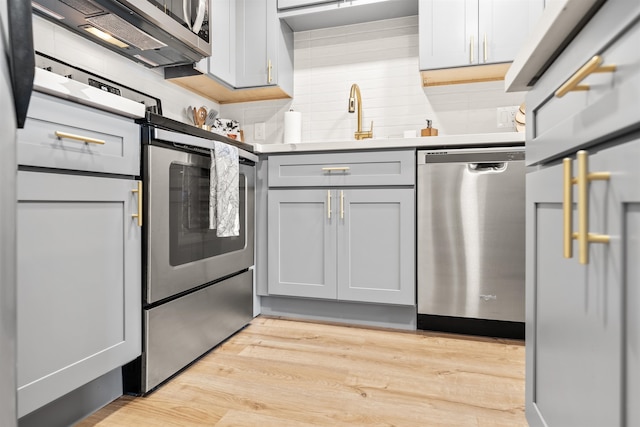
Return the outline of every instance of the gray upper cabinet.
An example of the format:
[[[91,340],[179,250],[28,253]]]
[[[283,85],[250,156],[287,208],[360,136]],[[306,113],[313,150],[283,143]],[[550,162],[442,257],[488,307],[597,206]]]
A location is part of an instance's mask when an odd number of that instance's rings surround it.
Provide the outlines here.
[[[321,4],[332,3],[336,3],[338,0],[278,0],[277,2],[279,11],[280,10],[294,8],[314,5]]]
[[[413,189],[415,180],[415,152],[405,150],[386,152],[334,153],[270,156],[269,161],[268,227],[268,294],[362,302],[404,305],[415,305],[415,194]]]
[[[278,15],[283,20],[295,31],[302,31],[368,22],[414,15],[418,15],[418,0],[285,0],[278,0]]]
[[[136,358],[141,352],[141,229],[132,215],[138,213],[137,181],[87,176],[19,171],[18,176],[17,241],[17,260],[18,416],[23,416],[116,368]]]
[[[211,0],[211,14],[213,22],[211,29],[212,51],[212,57],[208,58],[202,60],[204,69],[211,75],[218,79],[227,85],[232,87],[236,87],[236,3],[228,0]]]
[[[639,292],[640,190],[640,118],[637,113],[637,100],[640,95],[638,36],[640,32],[640,3],[605,2],[583,27],[527,94],[527,130],[526,161],[529,165],[526,188],[526,245],[526,414],[530,427],[640,426],[640,414],[637,403],[640,399],[640,331],[638,327]],[[594,58],[602,63],[603,68],[593,75],[583,73],[572,79],[572,75]],[[580,83],[580,90],[574,91],[565,82]]]
[[[188,65],[164,68],[165,78],[185,88],[221,103],[227,103],[289,98],[293,96],[293,32],[289,26],[278,18],[277,9],[277,0],[212,0],[212,56],[202,60],[194,66]]]
[[[524,41],[542,13],[544,4],[543,0],[419,0],[419,53],[421,70],[428,70],[508,62],[512,61]]]

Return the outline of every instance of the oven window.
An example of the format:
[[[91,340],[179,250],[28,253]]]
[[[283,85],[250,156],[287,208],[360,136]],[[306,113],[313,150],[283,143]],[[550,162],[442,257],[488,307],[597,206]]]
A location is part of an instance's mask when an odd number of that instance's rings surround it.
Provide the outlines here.
[[[244,249],[246,242],[246,229],[245,212],[246,196],[245,192],[246,184],[246,176],[240,172],[239,179],[239,199],[240,235],[236,237],[217,237],[215,229],[209,229],[209,191],[210,173],[209,169],[191,165],[172,163],[170,167],[169,192],[169,229],[170,234],[169,245],[170,265],[176,266]]]

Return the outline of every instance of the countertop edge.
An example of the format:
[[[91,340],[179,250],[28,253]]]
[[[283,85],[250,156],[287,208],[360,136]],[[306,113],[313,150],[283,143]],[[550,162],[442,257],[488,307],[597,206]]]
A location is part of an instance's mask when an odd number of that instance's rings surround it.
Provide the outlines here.
[[[537,76],[560,47],[571,35],[577,25],[601,0],[557,0],[548,1],[543,13],[533,31],[516,56],[505,77],[505,91],[510,92],[531,90],[529,83]]]
[[[276,143],[272,144],[262,144],[254,143],[254,152],[261,154],[273,154],[296,153],[324,151],[335,151],[387,149],[451,147],[479,147],[500,145],[504,146],[513,145],[524,145],[526,134],[517,132],[503,132],[500,133],[445,135],[428,137],[380,139],[357,141],[347,141],[313,142],[293,144]]]

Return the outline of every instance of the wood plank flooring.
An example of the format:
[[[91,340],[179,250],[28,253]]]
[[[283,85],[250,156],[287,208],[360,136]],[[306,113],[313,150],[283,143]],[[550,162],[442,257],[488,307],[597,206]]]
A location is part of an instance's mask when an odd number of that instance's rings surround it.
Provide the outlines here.
[[[403,426],[510,427],[527,426],[524,415],[524,342],[422,332],[403,332],[258,317],[247,327],[149,396],[144,398],[122,397],[77,425],[81,427],[135,426],[296,427],[321,426]]]

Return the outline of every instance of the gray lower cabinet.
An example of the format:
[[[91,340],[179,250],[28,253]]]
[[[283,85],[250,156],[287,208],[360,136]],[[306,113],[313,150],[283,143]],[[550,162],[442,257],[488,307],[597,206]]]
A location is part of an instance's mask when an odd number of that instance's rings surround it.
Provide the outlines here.
[[[138,215],[138,182],[133,180],[39,172],[20,171],[18,175],[17,246],[18,407],[19,418],[31,412],[100,376],[133,360],[141,351],[141,321],[140,316],[141,294],[141,230],[134,215]]]
[[[527,113],[532,119],[527,121],[526,162],[529,167],[526,180],[526,234],[527,248],[526,281],[526,415],[530,427],[619,427],[640,425],[640,335],[638,310],[640,306],[640,168],[640,116],[636,113],[640,93],[638,37],[640,33],[640,3],[609,0],[583,26],[527,94]],[[578,73],[589,60],[616,67],[602,67],[597,74]],[[579,90],[565,92],[563,86],[566,81],[580,83]]]
[[[414,219],[415,197],[413,189],[376,188],[330,189],[273,189],[269,190],[268,213],[269,281],[268,294],[364,302],[409,305],[415,305],[415,223]]]
[[[631,142],[599,151],[593,148],[588,157],[588,172],[611,172],[610,181],[592,181],[588,186],[588,232],[610,236],[610,243],[590,243],[588,247],[588,265],[579,264],[579,250],[577,241],[572,242],[573,258],[564,258],[563,250],[563,164],[558,164],[527,175],[527,238],[529,245],[527,272],[527,322],[528,416],[531,426],[567,427],[640,425],[636,407],[640,397],[637,389],[640,358],[638,327],[639,282],[640,192],[640,172],[637,167],[640,162],[640,139]],[[573,193],[573,203],[566,207],[572,212],[573,232],[578,230],[578,198],[576,189]]]

